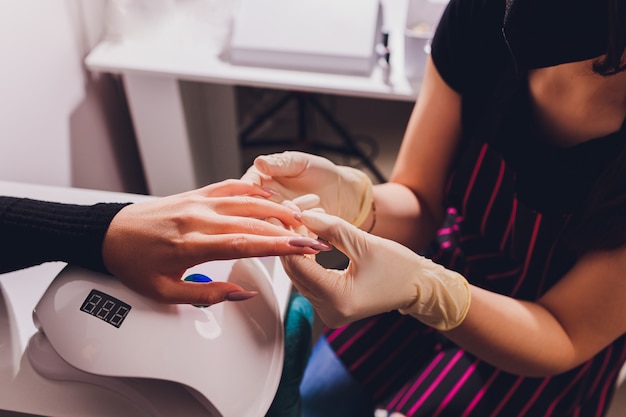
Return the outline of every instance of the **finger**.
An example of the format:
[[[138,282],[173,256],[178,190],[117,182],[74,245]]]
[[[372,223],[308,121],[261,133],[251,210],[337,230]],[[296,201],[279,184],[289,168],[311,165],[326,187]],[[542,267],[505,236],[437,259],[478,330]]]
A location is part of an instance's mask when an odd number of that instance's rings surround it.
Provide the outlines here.
[[[319,203],[319,197],[314,194],[307,194],[296,198],[292,200],[286,200],[281,203],[288,207],[293,209],[294,213],[299,213],[304,209],[301,207],[309,207],[307,206],[315,207],[315,205]],[[316,238],[318,237],[311,232],[298,220],[299,224],[291,227],[295,232],[301,235]],[[296,218],[296,214],[294,214],[294,218]]]
[[[327,319],[336,316],[333,312],[335,308],[350,299],[350,286],[346,287],[345,272],[340,270],[327,269],[320,265],[316,261],[305,256],[286,256],[281,258],[284,270],[290,278],[295,288],[310,300],[324,322],[329,323]]]
[[[314,208],[319,207],[321,201],[320,197],[316,194],[306,194],[295,198],[291,200],[299,209],[301,211]]]
[[[305,256],[293,255],[288,255],[280,258],[285,272],[289,277],[298,291],[308,298],[315,298],[319,296],[320,288],[318,281],[319,277],[324,275],[326,272],[325,268],[316,262],[316,260]]]
[[[281,204],[288,208],[292,210],[292,212],[296,213],[301,211],[300,207],[295,203],[291,200],[285,200],[281,202]]]
[[[294,206],[289,207],[269,200],[243,196],[227,197],[212,202],[212,206],[215,211],[221,214],[232,216],[249,217],[251,218],[262,219],[273,217],[279,219],[281,222],[290,226],[295,226],[300,223],[294,216]]]
[[[261,155],[254,160],[254,166],[262,173],[274,177],[294,177],[303,173],[306,169],[308,165],[308,157],[306,154],[299,152],[288,151],[269,155]]]
[[[252,235],[271,236],[275,237],[282,236],[287,236],[296,237],[302,234],[293,230],[305,227],[297,220],[289,218],[291,224],[287,224],[281,219],[274,217],[269,217],[266,219],[261,219],[245,216],[220,215],[217,220],[214,216],[208,219],[205,227],[196,227],[195,231],[205,236],[214,235],[240,234],[245,235]]]
[[[270,177],[261,173],[254,165],[249,167],[241,178],[241,181],[247,182],[259,185],[262,185],[264,181],[269,179]]]
[[[233,179],[228,179],[202,188],[203,194],[208,197],[219,197],[243,195],[258,196],[266,198],[273,196],[272,192],[263,188],[257,183],[256,183]]]
[[[297,214],[304,225],[314,233],[334,246],[353,260],[360,258],[366,252],[368,239],[373,236],[362,231],[350,223],[337,216],[333,216],[317,210],[307,210]]]
[[[236,234],[227,234],[225,235],[204,235],[190,244],[188,253],[192,261],[196,264],[212,260],[221,260],[254,257],[279,256],[300,254],[309,255],[316,254],[322,251],[327,251],[331,249],[330,245],[312,238],[303,236],[284,236],[274,237],[258,235]]]
[[[302,236],[308,236],[316,240],[318,236],[313,233],[308,229],[301,222],[300,225],[295,227],[293,227],[293,231],[298,234]]]
[[[278,219],[271,217],[264,220],[271,224],[286,230],[286,227],[288,227],[284,224]]]
[[[207,306],[215,304],[224,301],[228,298],[244,298],[247,291],[240,286],[229,282],[219,282],[201,283],[187,282],[176,279],[168,279],[162,282],[161,294],[167,294],[163,299],[158,301],[175,304],[189,304]],[[250,292],[249,297],[255,294]]]

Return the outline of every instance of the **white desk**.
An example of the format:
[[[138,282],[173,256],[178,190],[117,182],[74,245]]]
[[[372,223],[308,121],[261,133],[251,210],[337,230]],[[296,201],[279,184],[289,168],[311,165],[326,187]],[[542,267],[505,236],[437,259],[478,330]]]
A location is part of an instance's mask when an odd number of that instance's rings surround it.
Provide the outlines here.
[[[154,195],[165,195],[192,189],[207,183],[240,176],[241,162],[239,153],[234,86],[249,86],[393,100],[412,101],[416,99],[419,82],[411,82],[404,76],[404,29],[408,0],[383,0],[384,24],[390,31],[389,45],[391,49],[390,73],[386,75],[382,68],[376,67],[369,76],[344,75],[239,66],[229,63],[227,51],[220,56],[206,52],[202,47],[202,43],[184,44],[175,41],[169,42],[138,43],[105,41],[96,46],[86,58],[86,65],[91,71],[118,74],[122,77],[150,193]],[[203,83],[191,88],[179,88],[179,81],[194,81]]]

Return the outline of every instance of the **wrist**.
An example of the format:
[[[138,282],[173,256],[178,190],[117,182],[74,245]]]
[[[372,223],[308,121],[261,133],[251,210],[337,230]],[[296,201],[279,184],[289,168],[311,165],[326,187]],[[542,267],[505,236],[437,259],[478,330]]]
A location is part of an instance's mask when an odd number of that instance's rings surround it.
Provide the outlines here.
[[[449,331],[459,326],[464,320],[468,313],[471,301],[471,291],[469,283],[461,274],[445,268],[426,258],[421,258],[418,272],[414,274],[411,282],[412,287],[409,291],[411,298],[406,307],[397,309],[400,313],[410,315],[427,325],[441,331]]]
[[[356,213],[352,214],[347,218],[340,214],[340,216],[357,227],[362,226],[370,214],[373,200],[373,185],[369,176],[358,169],[346,166],[340,166],[339,171],[340,183],[339,187],[340,195],[338,200],[344,204],[341,205],[347,205],[356,209]]]

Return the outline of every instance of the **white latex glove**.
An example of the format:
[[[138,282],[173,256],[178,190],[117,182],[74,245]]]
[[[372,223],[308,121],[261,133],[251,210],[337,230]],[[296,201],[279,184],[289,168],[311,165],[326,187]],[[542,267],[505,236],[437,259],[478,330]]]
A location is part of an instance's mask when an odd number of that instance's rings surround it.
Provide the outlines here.
[[[409,314],[422,322],[439,330],[451,330],[464,320],[470,305],[470,286],[463,276],[419,255],[396,242],[366,233],[337,217],[311,210],[301,212],[301,220],[308,229],[333,245],[350,259],[347,269],[343,271],[323,268],[312,257],[299,255],[282,257],[284,268],[296,287],[312,304],[325,324],[331,327],[337,327],[370,316],[397,309],[404,314]]]
[[[360,226],[366,218],[371,208],[373,198],[372,183],[367,174],[355,168],[337,165],[325,158],[301,152],[288,151],[282,153],[260,156],[255,159],[254,164],[247,171],[241,179],[279,192],[279,200],[293,200],[303,195],[314,194],[319,197],[319,206],[324,209],[327,213],[338,216],[356,226]]]

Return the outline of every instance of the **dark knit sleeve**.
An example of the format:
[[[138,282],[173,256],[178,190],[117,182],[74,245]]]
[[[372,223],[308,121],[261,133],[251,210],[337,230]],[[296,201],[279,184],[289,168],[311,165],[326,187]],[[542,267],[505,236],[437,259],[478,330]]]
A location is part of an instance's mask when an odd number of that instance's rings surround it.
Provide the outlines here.
[[[61,261],[77,265],[100,272],[107,272],[102,259],[102,242],[112,219],[122,208],[131,203],[100,203],[93,205],[77,205],[10,197],[0,197],[0,272],[7,272],[32,266],[51,261]]]

